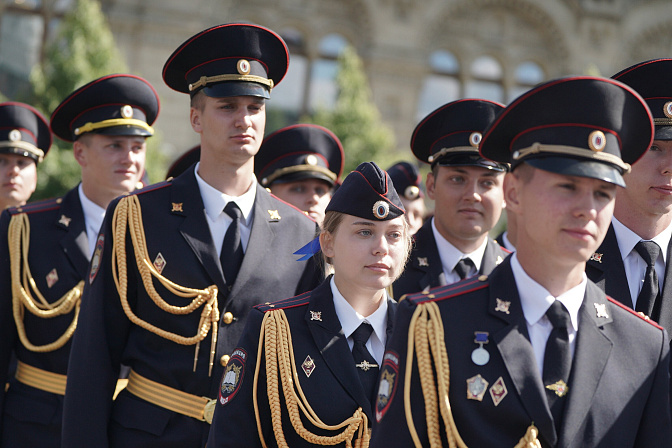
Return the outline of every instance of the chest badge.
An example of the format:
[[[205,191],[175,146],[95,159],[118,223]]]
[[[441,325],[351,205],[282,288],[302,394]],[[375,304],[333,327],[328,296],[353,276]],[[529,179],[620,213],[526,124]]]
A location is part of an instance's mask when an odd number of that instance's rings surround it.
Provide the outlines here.
[[[502,377],[499,377],[492,386],[489,391],[492,399],[495,406],[498,406],[508,393],[505,383]]]
[[[305,359],[301,366],[303,370],[307,377],[310,377],[316,367],[314,360],[308,355]]]
[[[471,400],[482,401],[483,398],[487,390],[489,383],[479,374],[466,380],[467,384],[467,399]]]
[[[153,265],[160,275],[167,264],[167,263],[165,259],[161,253],[159,252],[156,257],[153,263]]]
[[[490,358],[489,352],[482,346],[490,341],[488,339],[489,333],[487,332],[475,331],[475,338],[474,342],[480,346],[478,348],[474,349],[471,355],[471,358],[474,364],[481,366],[485,365],[489,362]]]
[[[47,284],[48,288],[50,288],[59,280],[57,272],[55,268],[54,268],[47,274],[46,279]]]

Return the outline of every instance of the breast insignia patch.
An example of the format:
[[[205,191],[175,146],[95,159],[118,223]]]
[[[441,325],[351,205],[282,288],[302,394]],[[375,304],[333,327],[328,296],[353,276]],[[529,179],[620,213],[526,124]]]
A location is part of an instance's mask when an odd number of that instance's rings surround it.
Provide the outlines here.
[[[492,399],[495,406],[498,406],[508,393],[505,383],[502,377],[499,377],[491,387],[489,391]]]
[[[161,274],[167,263],[165,259],[161,253],[159,252],[156,257],[153,263],[153,265],[159,274]]]
[[[47,274],[46,279],[47,284],[48,288],[50,288],[59,280],[57,272],[55,268],[54,268]]]
[[[244,376],[247,353],[241,348],[236,348],[230,358],[223,376],[222,382],[220,388],[218,401],[220,405],[225,405],[231,401],[235,396],[240,388]]]
[[[387,411],[396,391],[399,366],[399,360],[398,356],[395,352],[389,351],[384,354],[379,386],[376,397],[375,414],[377,422],[380,422]]]
[[[308,355],[304,361],[301,366],[303,370],[307,377],[311,377],[310,376],[315,369],[316,367],[314,360]]]

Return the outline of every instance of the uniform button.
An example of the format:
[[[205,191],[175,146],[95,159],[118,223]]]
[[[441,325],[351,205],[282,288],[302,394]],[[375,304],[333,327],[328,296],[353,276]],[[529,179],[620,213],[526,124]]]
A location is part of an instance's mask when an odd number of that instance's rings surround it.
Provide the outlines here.
[[[233,314],[230,312],[225,312],[223,316],[223,322],[228,325],[232,323],[234,318]]]
[[[220,364],[225,367],[227,364],[230,358],[230,356],[228,355],[223,355],[220,359]]]

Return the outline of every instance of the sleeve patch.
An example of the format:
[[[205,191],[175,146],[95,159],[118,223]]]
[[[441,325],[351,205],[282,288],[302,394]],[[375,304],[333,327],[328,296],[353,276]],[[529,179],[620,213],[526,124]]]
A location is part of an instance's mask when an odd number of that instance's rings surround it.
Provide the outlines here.
[[[244,377],[247,354],[242,348],[236,348],[227,364],[220,387],[218,400],[220,405],[226,405],[233,399],[239,390]]]
[[[387,351],[384,356],[378,391],[376,397],[375,416],[377,422],[380,422],[389,408],[396,391],[398,381],[399,363],[399,358],[398,354],[392,351]]]

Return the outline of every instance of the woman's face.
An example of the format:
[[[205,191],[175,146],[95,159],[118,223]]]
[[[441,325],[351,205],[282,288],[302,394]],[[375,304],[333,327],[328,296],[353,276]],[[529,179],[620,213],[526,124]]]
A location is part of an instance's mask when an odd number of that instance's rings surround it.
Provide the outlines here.
[[[406,223],[403,216],[388,221],[375,221],[344,214],[343,218],[338,226],[335,233],[323,232],[320,237],[320,241],[324,255],[331,258],[335,274],[339,284],[355,289],[357,293],[362,293],[368,290],[373,292],[381,290],[392,284],[401,273],[404,267],[407,255],[409,237]],[[346,292],[340,291],[346,296]]]

